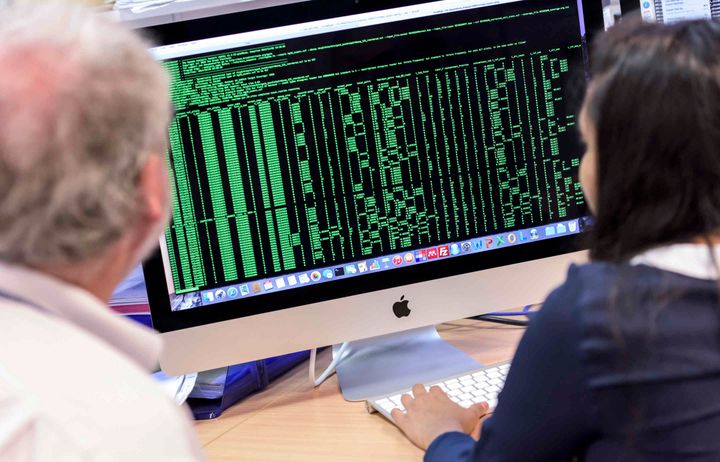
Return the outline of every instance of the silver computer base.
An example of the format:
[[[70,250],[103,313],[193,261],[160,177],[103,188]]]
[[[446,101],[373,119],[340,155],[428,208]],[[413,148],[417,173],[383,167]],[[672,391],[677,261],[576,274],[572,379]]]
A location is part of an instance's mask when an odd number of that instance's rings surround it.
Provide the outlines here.
[[[440,337],[435,327],[431,326],[349,343],[336,369],[342,393],[347,401],[361,401],[405,389],[417,383],[428,383],[482,367],[477,361],[449,344]],[[338,345],[332,348],[335,356],[339,350]]]

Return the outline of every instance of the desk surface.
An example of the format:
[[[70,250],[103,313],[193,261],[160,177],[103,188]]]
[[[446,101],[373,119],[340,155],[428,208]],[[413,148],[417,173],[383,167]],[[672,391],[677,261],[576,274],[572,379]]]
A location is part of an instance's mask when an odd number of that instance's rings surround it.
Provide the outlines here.
[[[196,427],[199,438],[211,462],[244,460],[256,462],[329,461],[421,461],[422,453],[409,442],[396,427],[377,414],[368,415],[363,402],[346,402],[341,396],[335,375],[316,390],[309,385],[308,363],[304,362],[261,393],[254,395],[228,410],[217,420],[197,422]],[[441,336],[456,347],[485,364],[490,364],[511,358],[524,329],[481,322],[464,320],[441,325],[439,329]],[[329,363],[330,352],[327,350],[318,355],[318,369]]]

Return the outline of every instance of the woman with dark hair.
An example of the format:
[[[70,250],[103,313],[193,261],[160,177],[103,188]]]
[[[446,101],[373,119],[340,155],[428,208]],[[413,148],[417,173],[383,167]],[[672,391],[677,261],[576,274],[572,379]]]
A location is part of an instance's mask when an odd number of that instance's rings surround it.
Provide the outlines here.
[[[666,26],[633,22],[620,25],[602,37],[591,54],[593,75],[579,121],[588,150],[581,166],[581,180],[594,217],[590,264],[570,268],[566,282],[550,295],[520,344],[494,414],[484,421],[478,442],[480,408],[463,409],[451,402],[439,389],[414,388],[414,397],[403,397],[407,413],[392,411],[398,425],[418,447],[428,448],[425,461],[560,461],[578,458],[587,461],[720,461],[720,297],[718,278],[720,246],[720,23],[701,21]]]

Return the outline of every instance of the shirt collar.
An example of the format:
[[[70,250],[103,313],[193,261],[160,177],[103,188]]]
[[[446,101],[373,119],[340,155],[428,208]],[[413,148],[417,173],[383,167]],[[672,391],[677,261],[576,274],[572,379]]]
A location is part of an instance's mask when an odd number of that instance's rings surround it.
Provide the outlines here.
[[[719,280],[718,269],[715,263],[720,264],[720,246],[713,246],[712,250],[715,260],[711,257],[711,252],[706,244],[675,244],[668,246],[652,249],[631,259],[630,265],[644,265],[698,279],[711,280]]]
[[[89,292],[43,273],[25,268],[0,262],[0,290],[21,299],[69,322],[90,334],[101,339],[126,355],[146,370],[152,370],[157,367],[162,345],[160,337],[151,330],[126,318],[114,313],[103,303]]]

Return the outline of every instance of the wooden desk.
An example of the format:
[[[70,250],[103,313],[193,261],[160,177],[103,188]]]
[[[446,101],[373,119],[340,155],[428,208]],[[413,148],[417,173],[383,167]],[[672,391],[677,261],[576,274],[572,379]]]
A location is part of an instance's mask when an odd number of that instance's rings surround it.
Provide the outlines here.
[[[346,402],[341,396],[335,375],[316,390],[309,385],[308,363],[304,362],[264,391],[250,397],[227,411],[217,420],[197,422],[196,427],[201,442],[210,461],[290,462],[294,461],[331,462],[373,461],[382,462],[420,461],[423,454],[408,441],[397,428],[378,414],[368,415],[363,402]],[[461,350],[487,365],[511,358],[524,329],[481,322],[464,320],[441,325],[439,329],[441,336]],[[326,350],[318,356],[318,369],[329,363],[330,351]]]

